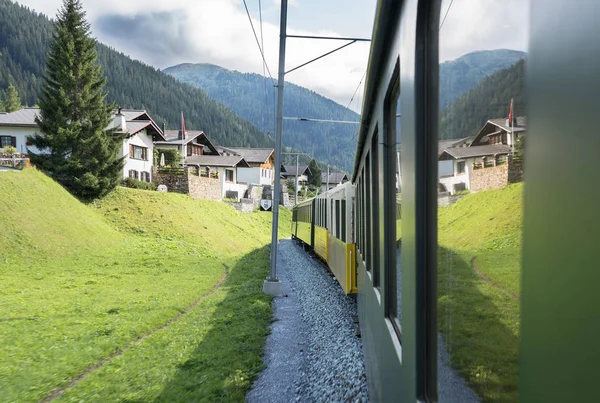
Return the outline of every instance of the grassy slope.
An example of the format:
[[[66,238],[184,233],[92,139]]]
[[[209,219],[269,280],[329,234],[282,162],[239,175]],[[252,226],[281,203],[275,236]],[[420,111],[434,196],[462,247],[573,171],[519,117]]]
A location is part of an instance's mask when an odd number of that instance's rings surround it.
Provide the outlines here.
[[[522,201],[523,183],[512,185],[505,189],[470,194],[451,207],[439,209],[439,242],[440,246],[438,279],[439,289],[439,312],[440,328],[445,335],[453,364],[475,389],[485,401],[515,401],[517,397],[518,365],[519,303],[522,227]]]
[[[260,351],[270,317],[269,299],[259,291],[267,271],[270,213],[240,214],[223,203],[197,201],[180,195],[121,189],[91,206],[82,205],[52,181],[35,170],[0,174],[0,226],[7,234],[0,239],[0,345],[3,349],[0,364],[0,388],[3,392],[3,401],[38,401],[103,359],[120,350],[126,351],[86,378],[62,397],[75,396],[84,401],[126,399],[131,393],[146,401],[163,396],[165,401],[177,401],[179,394],[166,393],[200,377],[212,387],[191,390],[187,400],[203,400],[207,389],[215,395],[243,396],[260,365]],[[244,340],[230,340],[221,360],[213,362],[205,372],[195,372],[188,378],[181,376],[181,366],[196,354],[203,354],[202,346],[215,349],[215,340],[228,340],[229,333],[246,335]],[[101,381],[114,362],[118,362],[120,374],[127,373],[133,378],[120,376],[108,383]],[[226,328],[216,332],[217,324],[234,311],[245,314]],[[280,234],[285,235],[289,228],[290,212],[282,211]],[[170,327],[159,328],[195,303],[200,303]],[[228,278],[217,292],[206,296],[223,275],[225,264],[228,268]],[[232,354],[241,349],[247,358],[236,366],[231,366]],[[235,368],[246,380],[224,385],[223,379],[231,379]],[[161,373],[157,379],[144,372],[150,368]],[[133,358],[143,350],[143,364]],[[190,325],[186,332],[177,330],[183,323]],[[138,338],[149,334],[153,336],[136,343]],[[173,354],[165,359],[164,349]]]

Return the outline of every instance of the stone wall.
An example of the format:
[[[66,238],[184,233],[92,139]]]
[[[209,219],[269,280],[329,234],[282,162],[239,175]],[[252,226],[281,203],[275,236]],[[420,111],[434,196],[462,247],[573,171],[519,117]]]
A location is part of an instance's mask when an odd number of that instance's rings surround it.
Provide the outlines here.
[[[507,186],[508,182],[508,164],[505,164],[497,166],[472,170],[470,190],[474,192],[485,190],[497,189],[501,189]]]
[[[218,178],[213,178],[198,176],[191,174],[188,178],[189,194],[194,198],[200,199],[213,200],[217,201],[221,200],[221,195],[220,182]]]
[[[188,177],[187,172],[179,169],[167,170],[160,170],[166,173],[159,173],[159,170],[155,167],[153,167],[153,181],[160,185],[165,185],[168,192],[173,192],[187,194],[189,193]],[[179,171],[182,174],[178,174]]]
[[[253,206],[253,201],[250,199],[246,198],[242,198],[239,202],[225,202],[237,210],[243,213],[250,213],[254,211]]]
[[[212,200],[221,200],[221,196],[220,183],[218,178],[214,178],[202,177],[198,175],[198,170],[194,167],[187,167],[184,169],[160,170],[155,167],[153,170],[153,177],[155,182],[159,185],[165,185],[168,191],[178,193],[189,194],[194,198]]]
[[[260,205],[260,201],[262,197],[263,186],[257,185],[249,185],[247,197],[246,199],[248,199],[252,201],[252,209],[258,208]]]
[[[523,166],[520,161],[516,161],[509,155],[505,164],[490,167],[477,169],[473,169],[471,177],[471,181],[470,190],[473,192],[484,190],[497,189],[501,189],[507,186],[508,184],[520,182],[523,180]]]

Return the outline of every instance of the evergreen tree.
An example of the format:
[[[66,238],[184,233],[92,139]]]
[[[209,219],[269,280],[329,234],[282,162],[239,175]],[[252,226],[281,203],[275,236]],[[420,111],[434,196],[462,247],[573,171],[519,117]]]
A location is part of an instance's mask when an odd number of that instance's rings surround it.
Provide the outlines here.
[[[314,186],[318,189],[321,185],[322,181],[322,175],[321,170],[318,165],[316,160],[312,159],[309,165],[309,169],[311,173],[309,179],[309,184]]]
[[[114,134],[114,129],[107,129],[111,122],[111,113],[113,106],[106,103],[105,99],[107,95],[104,89],[106,79],[102,77],[102,70],[97,63],[96,42],[90,35],[89,24],[85,19],[85,13],[79,0],[64,0],[56,22],[55,31],[47,57],[43,89],[39,99],[40,113],[36,120],[41,132],[36,134],[30,138],[34,146],[43,151],[39,154],[30,153],[31,162],[49,173],[74,194],[85,199],[89,199],[105,195],[119,183],[124,160],[116,156],[122,144],[122,138]]]
[[[4,108],[6,112],[13,112],[21,109],[21,102],[17,91],[15,87],[10,83],[6,92],[6,99],[5,103]]]

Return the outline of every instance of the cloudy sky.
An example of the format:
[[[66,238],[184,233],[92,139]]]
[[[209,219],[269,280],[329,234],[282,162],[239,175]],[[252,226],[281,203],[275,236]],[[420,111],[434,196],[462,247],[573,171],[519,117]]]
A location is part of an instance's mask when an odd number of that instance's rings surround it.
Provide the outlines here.
[[[181,63],[213,63],[229,69],[263,74],[262,62],[242,0],[82,0],[95,37],[100,41],[134,58],[161,69]],[[441,31],[441,61],[451,60],[474,50],[503,48],[527,50],[528,5],[526,0],[454,0]],[[288,34],[370,37],[376,0],[290,0],[288,19]],[[287,80],[306,87],[333,99],[346,106],[366,70],[369,48],[367,43],[358,43],[286,76]],[[278,58],[279,0],[261,0],[265,55],[271,73],[276,79]],[[289,38],[287,46],[287,70],[343,44],[339,41],[300,40]],[[18,2],[54,18],[62,0],[18,0]],[[246,0],[257,32],[260,36],[259,13],[259,0]],[[361,90],[350,106],[356,110],[360,109],[361,95]],[[451,0],[442,0],[442,19],[445,14]]]

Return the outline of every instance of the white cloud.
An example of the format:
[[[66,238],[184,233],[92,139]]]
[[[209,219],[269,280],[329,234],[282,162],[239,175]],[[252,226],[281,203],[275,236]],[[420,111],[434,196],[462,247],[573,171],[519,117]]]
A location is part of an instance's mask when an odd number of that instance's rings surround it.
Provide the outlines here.
[[[162,68],[181,63],[212,63],[231,69],[262,74],[262,61],[242,2],[238,0],[137,0],[133,1],[111,0],[84,0],[83,5],[87,12],[93,33],[102,42],[151,65]],[[522,0],[455,0],[442,30],[440,40],[441,60],[453,59],[473,50],[503,48],[526,49],[527,2]],[[369,44],[357,43],[288,75],[286,79],[332,98],[345,105],[350,99],[367,66]],[[321,7],[317,1],[302,0],[303,13],[297,12],[287,33],[310,35],[336,35],[337,31],[347,33],[348,26],[362,32],[371,30],[372,19],[356,12],[357,2],[350,11],[329,3]],[[343,44],[339,41],[303,40],[289,38],[287,44],[286,70],[290,69]],[[274,21],[272,8],[270,22],[263,21],[264,42],[266,59],[273,77],[277,78],[279,35],[279,26]],[[303,24],[310,26],[307,16],[309,7],[335,11],[336,15],[332,15],[327,29],[305,29]],[[18,0],[24,4],[52,16],[60,5],[61,0]],[[248,6],[257,18],[252,20],[259,35],[259,26],[256,0],[247,0]],[[354,22],[345,21],[344,17],[351,14],[360,16]],[[447,7],[449,0],[442,3],[442,17]],[[355,99],[352,106],[359,110],[360,105]],[[289,5],[298,6],[298,0],[292,0]],[[274,7],[268,1],[262,6]],[[273,0],[273,4],[278,5],[280,0]],[[345,0],[336,0],[343,6]]]
[[[472,51],[486,49],[513,49],[526,51],[528,43],[529,17],[529,0],[454,0],[440,34],[440,60],[445,61],[454,59]],[[442,5],[442,19],[449,5],[451,0],[443,0]]]

